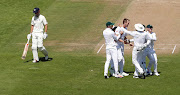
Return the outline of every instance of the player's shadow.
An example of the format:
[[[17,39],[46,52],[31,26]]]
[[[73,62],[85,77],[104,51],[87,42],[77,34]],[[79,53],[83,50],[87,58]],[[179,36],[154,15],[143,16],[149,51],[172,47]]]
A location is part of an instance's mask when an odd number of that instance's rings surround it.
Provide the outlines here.
[[[39,60],[40,61],[42,62],[51,61],[54,59],[52,58],[48,58],[48,60],[45,60],[45,57],[40,57]],[[32,59],[25,61],[24,63],[32,62],[34,60]]]
[[[45,60],[45,57],[41,57],[40,56],[39,61],[45,62],[48,61],[52,61],[54,59],[52,58],[48,58],[48,60]]]

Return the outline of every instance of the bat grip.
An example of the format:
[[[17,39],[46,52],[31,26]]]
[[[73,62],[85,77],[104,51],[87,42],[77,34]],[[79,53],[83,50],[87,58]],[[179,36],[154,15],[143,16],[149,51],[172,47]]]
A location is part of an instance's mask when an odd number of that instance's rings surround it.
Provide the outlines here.
[[[28,39],[27,43],[29,43],[30,39]]]

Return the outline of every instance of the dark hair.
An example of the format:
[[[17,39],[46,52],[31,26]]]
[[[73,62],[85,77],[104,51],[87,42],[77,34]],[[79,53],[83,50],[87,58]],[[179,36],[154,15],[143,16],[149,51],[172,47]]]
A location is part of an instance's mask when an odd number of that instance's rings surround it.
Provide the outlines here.
[[[126,23],[128,22],[126,21],[131,21],[129,19],[125,18],[123,20],[123,24]]]

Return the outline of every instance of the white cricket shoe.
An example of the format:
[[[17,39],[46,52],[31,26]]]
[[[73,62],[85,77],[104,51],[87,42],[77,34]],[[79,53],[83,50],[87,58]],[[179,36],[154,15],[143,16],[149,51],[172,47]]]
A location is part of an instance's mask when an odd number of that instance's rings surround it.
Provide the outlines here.
[[[115,78],[123,78],[123,75],[119,74],[115,74]]]
[[[48,60],[48,56],[45,56],[45,60]]]
[[[153,75],[160,76],[160,74],[156,72],[157,73],[153,73],[155,74]]]
[[[147,74],[152,75],[152,71],[148,69]]]
[[[32,62],[35,63],[40,62],[34,59]]]
[[[106,80],[107,78],[108,80],[109,76],[104,76]]]
[[[124,72],[120,75],[127,76],[129,76],[129,74]]]
[[[137,76],[133,76],[133,78],[140,78]]]

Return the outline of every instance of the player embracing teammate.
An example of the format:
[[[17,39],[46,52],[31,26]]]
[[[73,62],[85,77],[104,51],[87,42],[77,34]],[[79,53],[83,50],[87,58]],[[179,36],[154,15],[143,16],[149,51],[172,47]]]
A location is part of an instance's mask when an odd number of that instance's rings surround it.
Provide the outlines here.
[[[135,29],[135,31],[128,31],[127,29],[130,20],[126,19],[124,19],[123,22],[123,26],[118,26],[115,30],[114,28],[115,33],[111,30],[112,35],[111,33],[112,38],[114,37],[112,36],[121,36],[111,40],[113,41],[115,51],[113,52],[113,56],[110,52],[111,55],[108,55],[112,57],[109,57],[107,56],[109,52],[107,50],[108,45],[107,41],[106,42],[106,59],[104,75],[106,79],[110,77],[107,77],[108,71],[107,69],[109,68],[110,60],[113,59],[111,63],[112,63],[110,70],[111,74],[111,75],[119,73],[118,74],[122,77],[117,77],[120,78],[126,76],[130,75],[124,72],[123,73],[124,62],[125,64],[124,57],[124,43],[130,43],[130,42],[126,37],[126,35],[129,35],[133,37],[134,45],[134,47],[132,53],[132,61],[135,67],[135,70],[133,78],[141,78],[145,79],[146,73],[147,71],[151,73],[151,67],[153,63],[154,65],[154,69],[155,75],[159,75],[157,71],[157,57],[153,48],[154,46],[154,42],[156,39],[152,38],[154,37],[154,33],[149,31],[150,32],[145,32],[145,27],[141,24],[139,23],[134,25]],[[153,56],[154,57],[150,59],[149,56],[150,62],[147,70],[144,64],[143,65],[144,61],[144,57],[143,56],[146,48],[147,48],[151,47],[151,53],[147,53],[151,56]],[[106,38],[103,31],[103,33],[104,37],[106,41],[107,39],[107,36]],[[117,65],[117,60],[119,64],[119,66]],[[118,67],[119,67],[119,69],[117,73],[117,69]],[[116,56],[118,57],[113,57]],[[130,45],[132,45],[131,43]],[[152,36],[153,34],[153,37]]]

